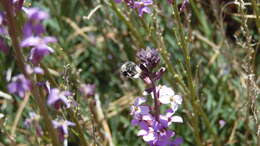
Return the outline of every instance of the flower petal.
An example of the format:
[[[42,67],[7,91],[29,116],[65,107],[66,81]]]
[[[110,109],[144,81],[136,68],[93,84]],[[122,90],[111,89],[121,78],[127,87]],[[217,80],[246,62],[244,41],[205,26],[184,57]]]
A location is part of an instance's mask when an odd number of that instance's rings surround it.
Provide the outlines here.
[[[143,136],[148,134],[149,133],[145,130],[142,129],[138,131],[137,135],[139,136]]]
[[[36,37],[33,36],[29,37],[23,40],[20,45],[22,47],[36,46],[40,44],[41,40],[39,37]]]
[[[149,108],[148,106],[139,106],[140,110],[140,113],[138,114],[144,115],[149,114],[150,109]]]
[[[43,40],[46,44],[49,43],[53,43],[57,42],[57,39],[54,37],[46,36],[48,37],[44,37]]]
[[[174,95],[173,97],[176,103],[181,104],[182,104],[182,97],[179,95]]]
[[[171,118],[171,122],[179,123],[183,123],[183,121],[182,117],[178,116],[172,116]]]
[[[122,2],[122,0],[113,0],[117,3],[118,3]]]
[[[137,97],[139,98],[136,98],[134,105],[137,105],[135,106],[140,105],[146,101],[146,98],[142,97]]]
[[[50,90],[50,93],[48,97],[47,104],[50,105],[54,104],[58,99],[59,101],[58,93],[59,95],[59,90],[56,88],[54,88]]]
[[[143,136],[144,141],[148,142],[151,141],[155,140],[156,137],[155,136],[153,132],[151,132],[148,134]]]
[[[173,111],[174,114],[177,110],[179,106],[176,102],[171,102],[171,108]]]
[[[170,101],[170,96],[161,96],[160,95],[159,100],[162,104],[168,104],[172,101]]]

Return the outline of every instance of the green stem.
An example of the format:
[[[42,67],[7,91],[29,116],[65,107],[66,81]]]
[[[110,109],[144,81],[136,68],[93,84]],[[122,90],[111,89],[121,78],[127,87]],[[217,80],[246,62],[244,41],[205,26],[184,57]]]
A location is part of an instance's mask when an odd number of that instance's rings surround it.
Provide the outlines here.
[[[260,35],[260,13],[259,9],[257,5],[257,0],[251,0],[254,12],[256,16],[256,23],[258,32]]]
[[[185,67],[187,71],[188,87],[190,91],[191,102],[194,110],[195,112],[194,123],[195,121],[195,133],[197,145],[202,145],[200,139],[200,135],[198,125],[198,115],[201,115],[205,122],[207,127],[210,131],[215,139],[218,146],[220,145],[216,134],[210,125],[210,124],[209,120],[207,116],[204,112],[202,108],[199,103],[196,102],[197,99],[199,102],[199,99],[196,93],[196,90],[194,86],[193,81],[191,66],[190,59],[189,50],[187,42],[187,37],[186,39],[183,31],[180,17],[178,9],[177,4],[174,4],[173,9],[174,7],[174,14],[177,24],[177,30],[176,34],[177,38],[179,36],[180,43],[178,43],[182,49],[183,51],[185,66]]]
[[[79,133],[80,136],[79,137],[82,145],[84,146],[88,146],[88,144],[84,135],[83,129],[80,125],[80,122],[79,124],[77,117],[76,119],[75,115],[71,109],[68,109],[68,112],[71,117],[73,122],[76,124],[76,128]]]
[[[175,82],[179,84],[184,92],[189,92],[184,83],[181,79],[180,77],[174,69],[172,64],[170,63],[170,59],[169,54],[166,48],[164,43],[163,38],[164,37],[160,36],[162,38],[159,38],[161,43],[160,44],[159,48],[161,48],[160,51],[163,59],[166,64],[166,66],[169,70],[169,71],[172,75]]]
[[[202,26],[203,28],[203,30],[206,36],[209,37],[210,35],[210,27],[209,29],[208,24],[206,20],[208,20],[204,17],[206,17],[204,12],[202,11],[200,12],[198,7],[196,5],[194,1],[195,0],[189,0],[189,1],[194,12],[196,17],[198,18],[199,22]]]
[[[110,0],[111,6],[111,7],[115,12],[120,19],[125,23],[132,33],[136,40],[139,44],[141,48],[144,48],[145,47],[144,43],[144,39],[142,37],[134,27],[127,19],[118,8],[117,8],[115,3],[114,0]]]
[[[155,83],[151,77],[149,77],[152,82],[153,93],[154,97],[154,105],[155,115],[155,119],[159,122],[160,109],[160,105],[158,99],[159,97],[158,96],[159,92],[158,94],[159,90],[157,93],[156,88],[156,87]]]

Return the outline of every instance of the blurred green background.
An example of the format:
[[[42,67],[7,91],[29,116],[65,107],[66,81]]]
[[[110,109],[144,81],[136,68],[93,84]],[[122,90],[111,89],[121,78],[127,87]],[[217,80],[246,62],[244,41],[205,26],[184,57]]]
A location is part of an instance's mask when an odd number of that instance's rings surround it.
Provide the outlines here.
[[[141,137],[137,137],[138,128],[130,125],[131,119],[129,108],[135,97],[141,96],[145,86],[140,80],[126,79],[120,73],[120,66],[127,61],[136,61],[136,52],[145,46],[159,47],[161,37],[167,51],[167,55],[172,66],[179,76],[183,83],[187,84],[187,79],[182,51],[178,44],[175,34],[177,23],[172,14],[172,8],[165,0],[155,1],[156,6],[152,7],[153,13],[139,18],[137,13],[123,4],[116,4],[117,9],[128,19],[134,31],[124,21],[112,7],[109,1],[103,0],[58,0],[36,1],[26,1],[26,5],[40,8],[50,13],[50,19],[44,22],[49,35],[57,37],[58,43],[54,45],[55,53],[45,58],[44,63],[49,69],[61,88],[66,87],[75,92],[80,105],[79,112],[85,121],[86,135],[93,135],[93,127],[87,128],[92,116],[88,109],[88,102],[78,94],[79,83],[88,83],[95,84],[97,88],[97,95],[100,99],[103,111],[110,128],[114,144],[120,146],[132,146],[145,145]],[[250,106],[252,104],[249,92],[257,91],[256,107],[259,111],[260,60],[259,45],[259,35],[256,24],[256,18],[249,18],[248,15],[254,15],[252,5],[246,5],[245,9],[241,10],[238,5],[226,0],[210,1],[197,0],[187,6],[184,12],[180,13],[183,26],[183,30],[188,38],[187,40],[190,50],[193,77],[200,103],[210,122],[212,128],[217,134],[221,144],[234,146],[245,145],[257,145],[257,131],[254,115]],[[8,145],[8,133],[21,99],[14,96],[12,100],[0,99],[0,111],[6,117],[0,121],[3,126],[0,131],[0,139],[1,143]],[[186,120],[191,110],[182,106],[176,114],[184,118],[184,124],[175,124],[171,127],[176,133],[177,137],[182,137],[185,145],[194,145],[194,136],[191,123]],[[16,68],[14,60],[10,53],[7,57],[0,53],[0,90],[6,92],[8,69],[13,75],[19,72]],[[174,78],[168,68],[160,83],[173,87],[176,92],[182,94],[185,100],[187,95]],[[33,130],[24,129],[21,119],[16,141],[22,144],[29,144],[30,134]],[[205,124],[203,118],[199,118],[199,126],[202,134],[203,144],[211,146],[212,136]],[[254,85],[249,84],[248,77],[251,73],[249,66],[253,66],[254,78]],[[28,106],[23,113],[22,118],[24,120],[32,109]],[[248,56],[253,49],[255,58],[252,64]],[[71,145],[78,143],[76,138],[71,135]],[[142,40],[138,40],[133,32],[136,31]],[[167,66],[162,57],[160,66]],[[223,119],[226,123],[222,128],[219,123]],[[180,7],[182,1],[176,1]],[[29,104],[34,104],[33,99]],[[87,136],[91,142],[91,136]],[[100,141],[98,135],[96,140]],[[160,47],[161,55],[163,53]]]

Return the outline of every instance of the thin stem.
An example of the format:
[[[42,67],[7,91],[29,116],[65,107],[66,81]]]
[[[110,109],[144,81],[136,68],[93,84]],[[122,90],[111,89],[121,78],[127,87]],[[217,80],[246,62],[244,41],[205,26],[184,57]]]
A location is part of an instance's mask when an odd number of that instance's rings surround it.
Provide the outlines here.
[[[195,128],[196,140],[198,145],[201,145],[200,135],[199,131],[198,122],[198,116],[201,115],[205,122],[208,129],[209,129],[213,136],[216,141],[216,144],[219,146],[220,144],[218,140],[217,135],[212,128],[210,124],[209,120],[207,116],[204,112],[202,108],[199,103],[196,102],[196,100],[199,100],[198,96],[197,96],[195,87],[194,87],[192,74],[191,67],[189,51],[188,44],[186,43],[187,41],[187,37],[186,39],[183,30],[180,28],[182,28],[181,21],[178,9],[176,4],[173,6],[174,10],[174,14],[177,24],[177,29],[176,36],[179,36],[180,38],[180,42],[179,44],[183,51],[184,59],[185,63],[185,67],[187,71],[188,85],[188,87],[190,91],[191,100],[192,106],[195,112],[194,122],[196,127],[193,128]]]
[[[23,100],[23,101],[20,105],[16,115],[15,118],[14,122],[11,129],[11,137],[15,138],[16,132],[15,134],[17,126],[20,119],[23,111],[25,107],[29,100],[30,95],[28,94],[26,94],[24,99]]]
[[[256,16],[256,20],[257,30],[260,35],[260,12],[258,7],[257,0],[251,0],[253,7],[254,12]]]
[[[173,66],[170,62],[170,59],[169,54],[165,46],[163,39],[164,38],[160,35],[161,38],[159,38],[161,46],[159,46],[161,54],[163,59],[166,64],[167,68],[168,68],[170,73],[172,74],[174,81],[175,82],[176,82],[181,86],[183,91],[188,92],[189,92],[187,88],[183,82],[180,78],[181,77],[177,74],[176,70],[174,70]]]
[[[7,12],[8,26],[9,26],[8,29],[12,42],[13,46],[15,49],[13,49],[16,61],[17,64],[25,76],[28,76],[26,72],[25,71],[25,66],[23,62],[25,62],[24,56],[22,54],[21,50],[19,48],[17,36],[18,36],[17,33],[16,28],[14,24],[17,24],[14,22],[15,20],[13,17],[13,16],[12,12],[14,11],[12,5],[11,5],[9,0],[5,0],[1,1],[1,2],[4,7],[6,12]]]
[[[206,17],[204,12],[199,10],[202,10],[200,9],[196,6],[196,2],[193,1],[195,0],[189,0],[190,3],[192,8],[194,11],[195,15],[199,21],[203,28],[203,30],[206,36],[209,37],[210,35],[210,28],[207,26],[209,26],[207,22],[205,17]]]
[[[149,79],[152,81],[152,85],[154,98],[154,103],[155,117],[158,122],[159,122],[160,107],[158,99],[159,97],[159,91],[160,90],[156,91],[156,87],[154,81],[153,82],[152,78]]]
[[[178,25],[177,24],[178,28],[177,26],[178,35],[182,38],[179,39],[181,40],[180,45],[182,47],[184,56],[185,66],[187,70],[188,76],[187,74],[188,80],[188,87],[190,91],[189,92],[191,99],[191,103],[193,107],[195,110],[194,109],[195,114],[193,115],[196,115],[192,117],[194,124],[193,123],[194,128],[195,140],[197,144],[198,145],[202,145],[199,127],[198,123],[198,119],[197,109],[195,108],[195,92],[192,80],[191,66],[190,63],[190,57],[188,53],[187,43],[186,45],[185,40],[183,33],[180,28],[183,26],[181,26],[180,17],[178,11],[177,5],[174,5],[174,14],[176,21]]]
[[[116,6],[114,0],[110,0],[111,6],[111,7],[115,12],[120,19],[124,22],[133,34],[133,36],[134,36],[136,40],[139,44],[141,48],[145,47],[144,42],[144,40],[140,34],[136,30],[132,24],[133,23],[130,23],[127,19],[122,13]]]
[[[69,108],[68,112],[69,114],[72,118],[73,122],[75,122],[77,131],[78,131],[80,136],[79,137],[82,145],[84,146],[88,146],[88,142],[87,142],[85,137],[84,134],[83,129],[80,124],[77,118],[76,118],[74,113]]]

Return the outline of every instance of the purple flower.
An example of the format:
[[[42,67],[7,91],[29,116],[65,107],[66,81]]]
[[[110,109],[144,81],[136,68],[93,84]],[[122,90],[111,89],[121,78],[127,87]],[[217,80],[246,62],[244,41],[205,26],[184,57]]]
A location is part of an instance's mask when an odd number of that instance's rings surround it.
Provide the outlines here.
[[[144,129],[139,130],[138,134],[136,135],[141,136],[142,136],[144,140],[144,141],[148,142],[153,141],[156,139],[156,135],[154,134],[156,134],[153,128],[149,127],[148,130],[144,130]]]
[[[31,49],[29,60],[34,64],[38,64],[42,59],[42,58],[52,52],[53,52],[52,48],[51,48],[47,46],[43,46],[39,47],[32,48],[32,51]]]
[[[55,128],[57,129],[59,133],[59,137],[61,141],[62,141],[68,137],[68,132],[69,134],[68,130],[69,128],[67,127],[71,126],[75,126],[75,123],[65,120],[61,120],[59,121],[53,120],[52,123],[54,127]]]
[[[160,59],[158,51],[156,49],[152,49],[148,47],[145,49],[143,49],[137,53],[137,57],[138,57],[141,63],[148,71],[153,68],[157,66],[156,65],[160,62]],[[144,68],[142,68],[140,69],[144,70]]]
[[[20,46],[23,47],[37,47],[44,46],[49,43],[52,43],[57,42],[56,38],[52,37],[44,37],[32,36],[30,37],[25,39],[21,42]]]
[[[31,36],[23,40],[20,45],[22,47],[33,47],[30,53],[30,57],[29,58],[33,64],[38,64],[42,59],[42,58],[50,53],[54,52],[54,51],[51,47],[47,46],[48,43],[52,43],[58,41],[53,37],[42,37],[44,38],[39,37],[35,37]]]
[[[143,140],[151,146],[176,146],[183,142],[178,139],[173,142],[172,138],[175,134],[174,131],[168,130],[169,126],[173,123],[183,123],[183,119],[179,116],[175,116],[174,114],[178,108],[182,103],[182,98],[180,95],[176,95],[174,91],[170,88],[166,86],[162,85],[157,86],[155,85],[157,80],[160,80],[163,74],[167,70],[162,66],[157,72],[152,70],[159,64],[160,60],[159,54],[156,49],[146,48],[148,49],[143,49],[137,53],[137,57],[139,58],[140,62],[139,68],[141,69],[140,77],[148,86],[143,93],[145,95],[151,94],[154,102],[153,106],[141,105],[147,100],[143,97],[137,97],[133,106],[131,106],[131,115],[133,115],[133,118],[131,122],[132,126],[139,126],[140,129],[137,135],[142,136]],[[152,1],[146,0],[136,2],[135,0],[136,8],[140,8],[152,4]],[[170,104],[171,108],[167,110],[165,115],[160,115],[160,106],[163,104]]]
[[[0,25],[0,35],[8,35],[8,32],[6,27],[5,26],[1,26],[1,23]]]
[[[33,112],[30,112],[29,114],[29,118],[26,119],[24,123],[24,124],[26,128],[34,127],[36,131],[37,136],[41,136],[43,135],[43,131],[39,123],[40,117],[41,116]]]
[[[25,127],[28,128],[29,128],[36,119],[37,122],[40,118],[41,117],[34,112],[30,112],[29,114],[29,118],[26,119],[24,123]]]
[[[80,92],[86,97],[94,96],[96,87],[95,86],[94,84],[81,84],[80,87]]]
[[[55,109],[60,109],[62,105],[62,103],[66,105],[67,108],[71,107],[70,106],[69,99],[68,101],[68,96],[71,96],[71,93],[68,91],[60,91],[60,90],[56,88],[52,88],[51,90],[50,88],[50,92],[48,96],[47,104],[49,105],[53,105]]]
[[[54,51],[50,46],[49,48],[48,43],[52,43],[58,41],[53,37],[45,37],[39,36],[45,32],[44,28],[41,22],[49,17],[48,13],[44,12],[37,8],[24,8],[25,11],[28,17],[28,19],[27,23],[23,26],[24,39],[21,43],[20,46],[23,47],[33,47],[31,50],[30,54],[29,59],[33,64],[39,64],[39,63],[42,59],[42,58],[50,53],[54,52]]]
[[[6,26],[7,25],[6,14],[5,13],[0,11],[0,35],[8,35],[8,32]]]
[[[142,0],[140,1],[135,1],[134,4],[134,8],[137,8],[138,10],[139,16],[141,16],[145,13],[149,13],[147,14],[151,13],[151,10],[148,6],[153,4],[153,1],[151,0]]]
[[[218,123],[219,121],[220,128],[224,127],[226,125],[226,121],[224,120],[219,120]]]
[[[134,2],[134,0],[115,0],[116,3],[121,3],[123,1],[129,6],[132,8],[133,8]]]
[[[31,36],[36,35],[36,36],[44,33],[45,31],[45,30],[42,24],[36,24],[29,21],[29,23],[28,21],[25,25],[24,23],[23,32],[23,36],[26,38]]]
[[[6,54],[9,52],[9,48],[4,41],[4,39],[0,38],[0,51],[1,51]]]
[[[0,10],[0,26],[4,25],[4,23],[6,20],[5,21],[5,16],[4,12],[1,12]]]
[[[176,123],[183,123],[183,119],[179,116],[173,116],[174,112],[175,113],[172,109],[169,109],[167,110],[165,115],[160,115],[160,121],[162,125],[166,128],[170,126],[173,122]]]
[[[29,19],[35,21],[41,21],[49,18],[48,12],[47,14],[46,12],[40,10],[39,8],[29,8],[25,9],[25,11]]]
[[[38,74],[44,74],[44,70],[40,67],[34,67],[33,69],[33,73]]]
[[[26,8],[28,9],[24,9],[28,17],[28,20],[26,24],[24,25],[23,32],[25,38],[28,37],[35,35],[36,35],[36,36],[41,34],[45,32],[45,30],[41,22],[46,19],[49,18],[48,12],[47,14],[46,12],[39,10],[41,9],[35,8]]]
[[[154,117],[150,114],[143,115],[139,114],[137,115],[135,115],[131,122],[132,125],[135,126],[145,127],[148,125],[146,124],[151,124],[154,119]]]
[[[39,74],[44,74],[44,70],[42,68],[37,66],[38,67],[31,67],[31,66],[27,64],[25,67],[26,72],[29,74],[34,74],[32,73]]]
[[[189,2],[189,0],[184,0],[181,6],[180,11],[184,11],[186,8]]]
[[[159,115],[159,120],[157,121],[155,117],[155,115],[151,115],[149,106],[144,106],[148,108],[146,112],[146,108],[142,108],[142,104],[146,101],[145,98],[141,97],[137,98],[134,104],[131,108],[132,112],[131,112],[134,117],[134,118],[131,122],[131,124],[135,126],[137,125],[142,129],[138,132],[138,136],[142,136],[144,141],[153,146],[161,146],[178,145],[174,143],[176,142],[171,140],[171,137],[174,136],[174,132],[170,130],[166,129],[173,123],[183,123],[183,119],[179,116],[175,116],[174,114],[177,109],[179,104],[181,104],[182,100],[182,98],[178,99],[179,97],[178,95],[176,101],[171,98],[175,99],[176,95],[175,95],[173,90],[170,88],[166,86],[160,86],[156,87],[156,92],[159,92],[159,100],[161,103],[170,104],[172,108],[167,110],[165,115]],[[150,92],[152,91],[147,91]],[[152,96],[153,98],[153,93]]]
[[[173,141],[171,140],[171,136],[172,138],[175,134],[173,131],[165,129],[161,129],[161,131],[159,133],[158,140],[155,142],[154,142],[156,146],[167,146],[171,145]]]
[[[154,120],[152,125],[146,127],[140,130],[139,129],[138,136],[142,136],[144,141],[145,141],[151,145],[156,146],[166,146],[170,144],[172,142],[170,138],[176,134],[172,131],[165,128],[158,122]]]
[[[140,105],[146,101],[147,100],[143,97],[140,97],[136,98],[136,99],[133,106],[131,106],[131,115],[135,115],[134,116],[141,114],[139,115],[144,115],[149,114],[149,110],[150,111],[148,106],[142,106]]]
[[[153,4],[153,1],[151,0],[142,0],[138,1],[132,0],[113,0],[117,3],[121,3],[123,1],[131,8],[136,8],[138,10],[139,16],[143,16],[144,13],[149,13],[147,14],[151,13],[151,9],[147,6],[149,6]]]
[[[23,74],[20,74],[18,75],[14,77],[13,76],[12,82],[8,84],[8,91],[11,93],[16,94],[21,97],[24,97],[26,92],[30,90],[31,88],[31,82],[27,79],[26,78]]]
[[[183,143],[183,139],[181,137],[177,137],[171,144],[174,146],[179,146]]]

